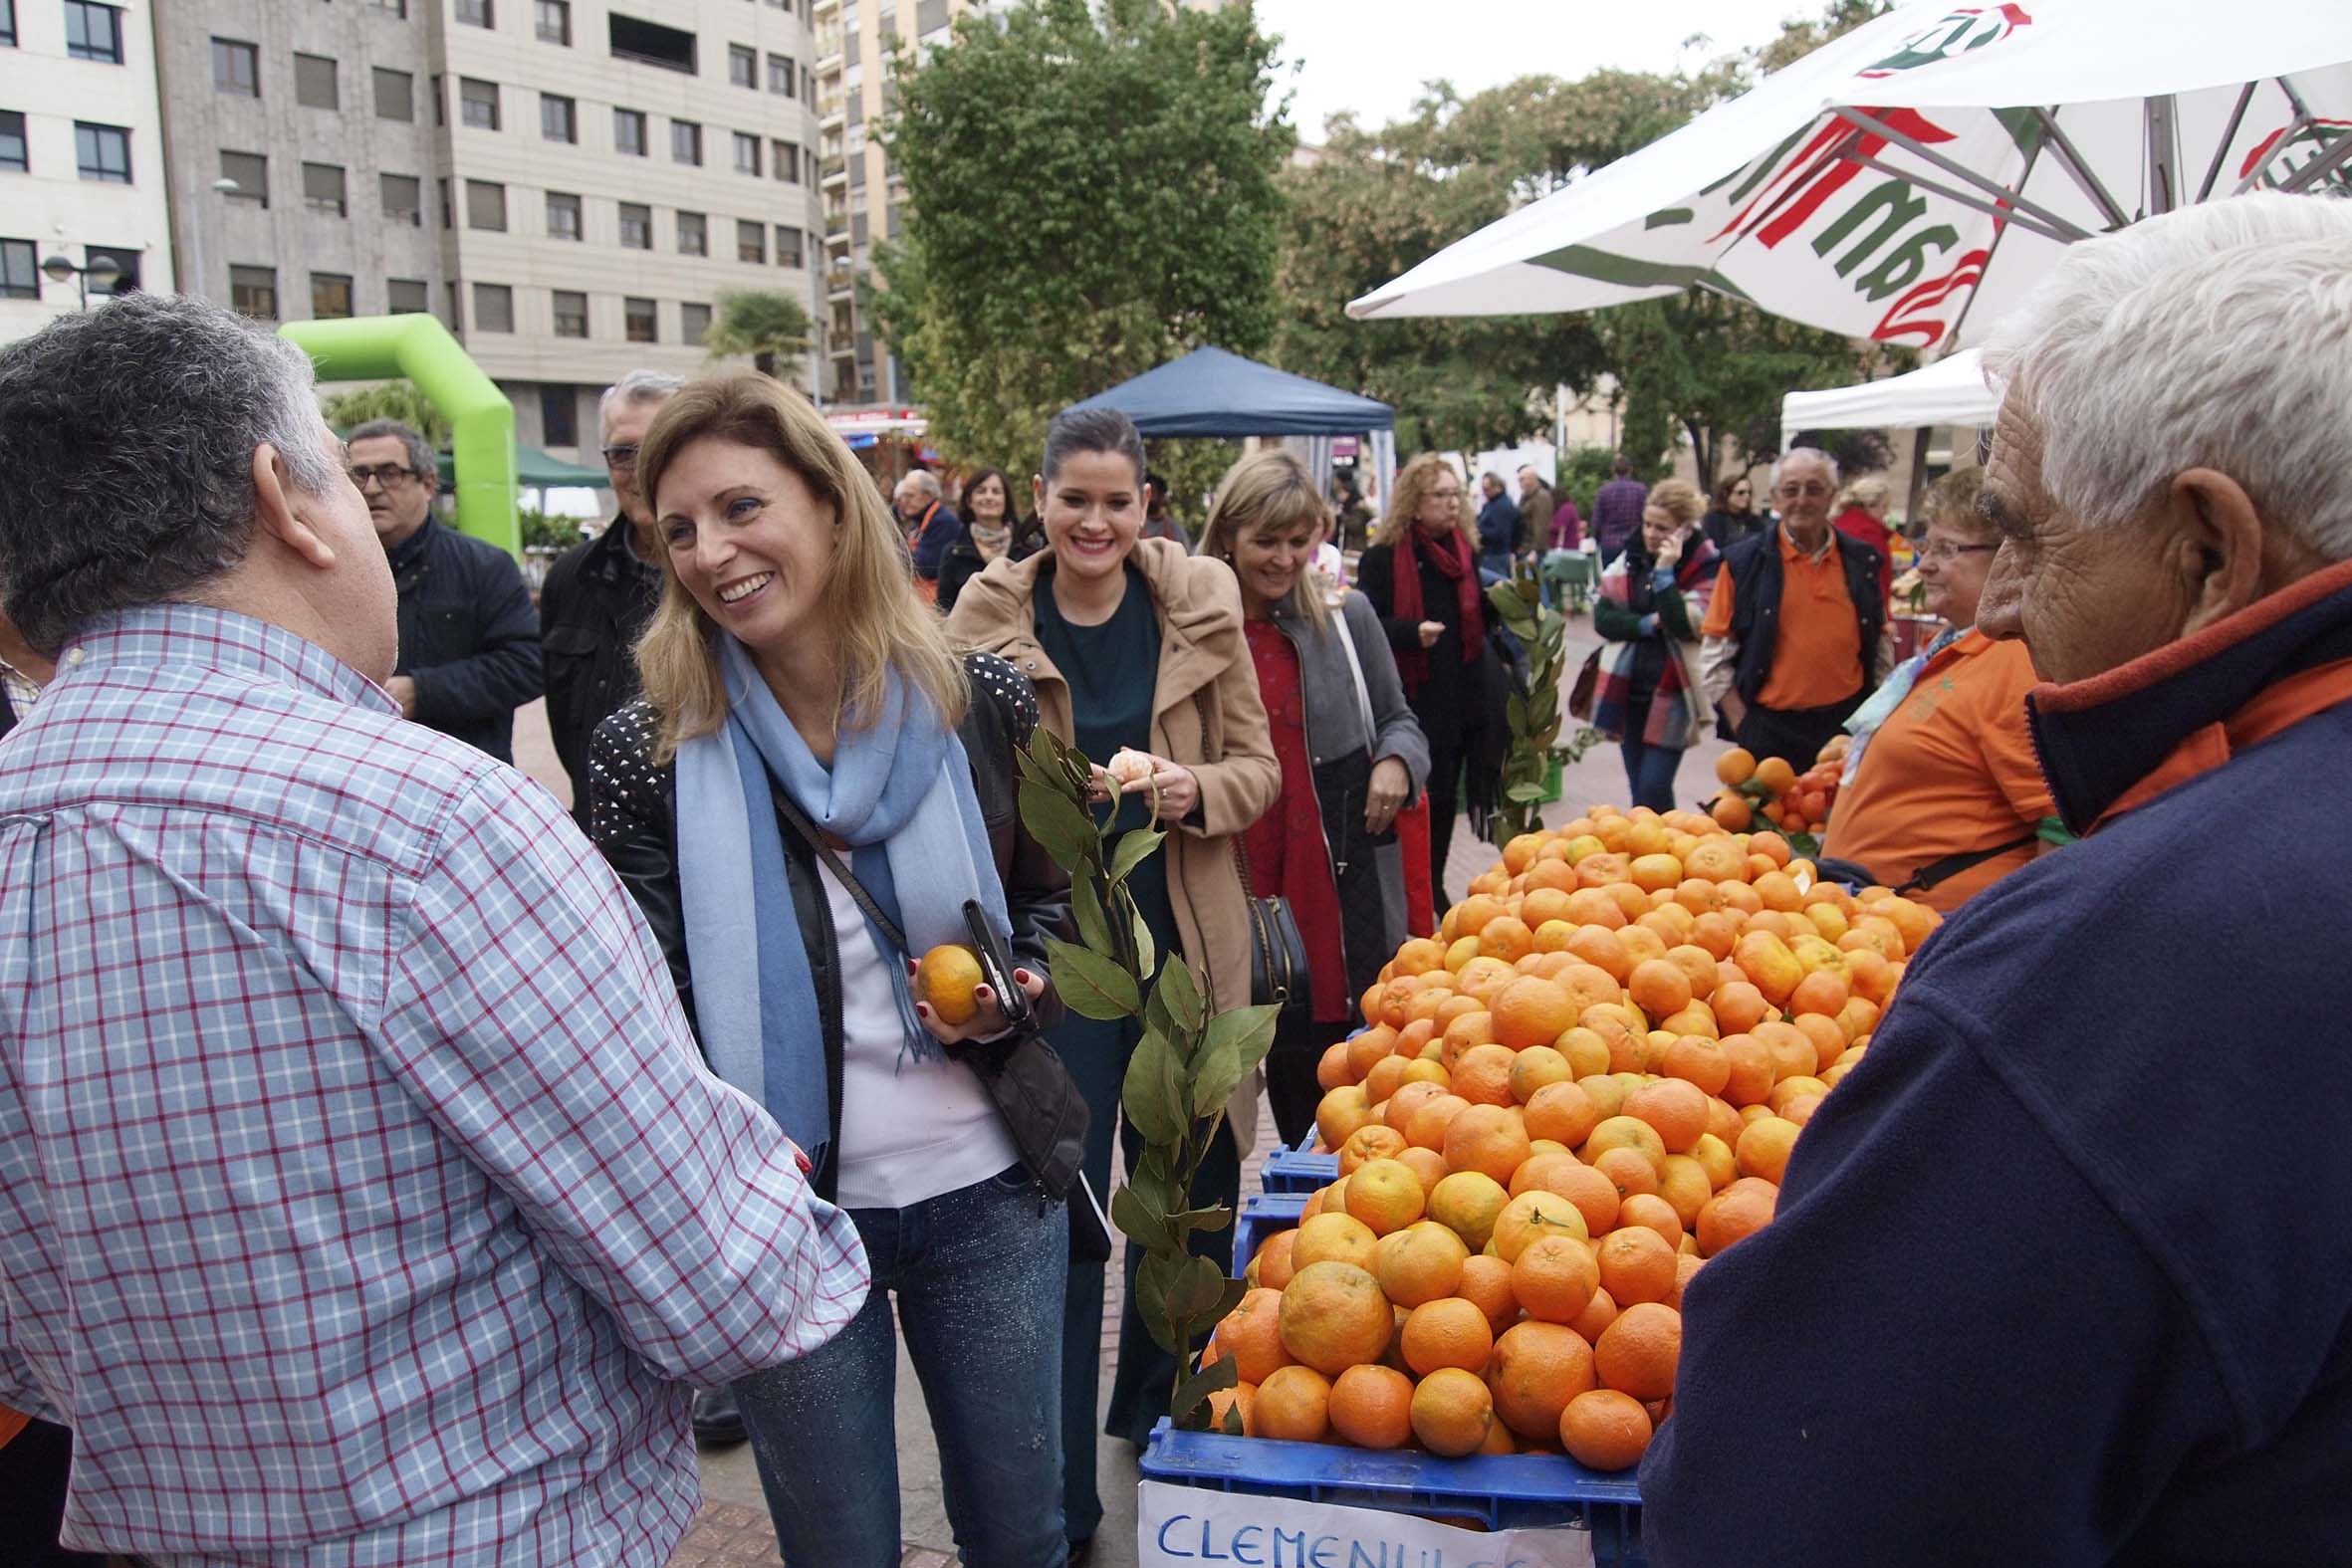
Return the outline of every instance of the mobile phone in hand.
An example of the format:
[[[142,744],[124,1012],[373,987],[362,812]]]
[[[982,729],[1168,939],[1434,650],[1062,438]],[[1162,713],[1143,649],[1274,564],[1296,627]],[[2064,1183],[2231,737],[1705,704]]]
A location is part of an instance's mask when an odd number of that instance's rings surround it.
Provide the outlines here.
[[[1031,998],[1014,980],[1011,955],[977,900],[966,900],[963,905],[963,916],[986,981],[997,997],[1000,1008],[1009,1025],[1017,1028],[1029,1022],[1034,1009]]]

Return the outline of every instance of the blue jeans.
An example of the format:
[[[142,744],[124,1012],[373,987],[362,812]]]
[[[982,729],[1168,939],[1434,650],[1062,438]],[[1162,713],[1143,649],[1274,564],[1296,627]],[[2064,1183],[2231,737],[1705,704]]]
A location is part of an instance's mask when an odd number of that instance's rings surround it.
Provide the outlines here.
[[[1676,808],[1675,780],[1683,754],[1681,750],[1643,743],[1632,736],[1641,727],[1637,720],[1647,721],[1645,715],[1628,715],[1628,736],[1621,744],[1631,796],[1628,806],[1647,806],[1662,813]]]
[[[1068,1232],[1063,1206],[1049,1203],[1018,1165],[997,1177],[904,1209],[849,1211],[870,1259],[872,1287],[864,1307],[840,1334],[810,1355],[735,1383],[784,1560],[794,1568],[895,1568],[901,1557],[897,1453],[893,1419],[895,1359],[891,1293],[937,1439],[946,1512],[963,1559],[972,1568],[1062,1568],[1066,1553],[1061,1507],[1060,1365]]]

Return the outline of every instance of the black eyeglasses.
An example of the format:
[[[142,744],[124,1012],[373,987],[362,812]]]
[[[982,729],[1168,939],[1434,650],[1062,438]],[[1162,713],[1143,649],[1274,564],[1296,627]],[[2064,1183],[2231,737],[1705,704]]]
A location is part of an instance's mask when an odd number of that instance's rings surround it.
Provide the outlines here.
[[[635,444],[608,446],[601,449],[602,455],[609,468],[623,471],[633,469],[640,448]]]
[[[387,491],[408,479],[417,476],[416,471],[402,465],[380,464],[369,467],[353,466],[346,471],[354,488],[364,490],[370,479]]]

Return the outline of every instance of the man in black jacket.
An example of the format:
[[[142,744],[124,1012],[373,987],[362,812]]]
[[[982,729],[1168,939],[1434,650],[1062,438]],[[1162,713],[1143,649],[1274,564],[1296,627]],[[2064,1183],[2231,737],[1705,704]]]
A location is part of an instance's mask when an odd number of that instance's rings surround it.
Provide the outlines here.
[[[641,369],[628,372],[603,393],[600,411],[601,445],[617,506],[615,516],[598,537],[572,548],[551,566],[541,588],[540,615],[545,649],[548,718],[554,747],[572,783],[575,819],[588,827],[588,745],[597,724],[638,695],[639,685],[632,650],[658,599],[662,578],[651,531],[650,502],[636,487],[636,447],[660,407],[683,383],[679,376]]]
[[[430,507],[438,483],[430,447],[416,430],[392,420],[372,420],[355,427],[347,440],[351,477],[365,499],[375,531],[388,556],[398,594],[399,658],[387,689],[407,718],[472,745],[503,762],[512,762],[513,712],[543,690],[538,620],[518,566],[504,551],[437,523]]]

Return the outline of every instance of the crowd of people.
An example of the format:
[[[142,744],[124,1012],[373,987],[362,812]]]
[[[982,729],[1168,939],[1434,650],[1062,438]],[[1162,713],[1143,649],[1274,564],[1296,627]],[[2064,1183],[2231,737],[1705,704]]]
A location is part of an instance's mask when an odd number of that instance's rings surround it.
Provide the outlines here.
[[[1307,949],[1311,1019],[1237,1090],[1191,1200],[1234,1204],[1263,1094],[1286,1141],[1313,1125],[1316,1064],[1442,879],[1457,817],[1494,811],[1512,673],[1485,581],[1533,549],[1598,544],[1596,727],[1622,745],[1630,805],[1671,808],[1679,763],[1710,729],[1801,765],[1838,732],[1855,737],[1826,854],[1964,914],[1915,961],[1862,1068],[1811,1124],[1773,1226],[1692,1284],[1682,1391],[1644,1473],[1657,1561],[1775,1560],[1887,1560],[1946,1528],[1969,1549],[2034,1524],[2004,1555],[2101,1560],[2154,1540],[2315,1561],[2341,1536],[2341,1505],[2308,1467],[2352,1439],[2342,1380],[2352,1261],[2328,1225],[2351,1187],[2331,1134],[2352,1109],[2316,1057],[2256,1163],[2210,1113],[2243,1086],[2210,1044],[2213,1008],[2291,1055],[2333,1038],[2331,950],[2225,923],[2183,944],[2168,904],[2183,886],[2255,889],[2329,930],[2352,872],[2324,790],[2352,748],[2352,546],[2333,466],[2268,415],[2341,401],[2352,210],[2286,197],[2219,203],[2078,247],[1992,354],[2008,387],[1990,458],[1931,491],[1917,573],[1944,632],[1908,660],[1891,657],[1886,494],[1807,447],[1710,494],[1618,464],[1585,515],[1553,488],[1415,456],[1372,509],[1275,448],[1233,466],[1190,544],[1125,415],[1075,409],[1053,421],[1035,464],[877,486],[805,399],[763,375],[623,376],[600,409],[617,516],[553,564],[535,611],[511,559],[438,523],[430,448],[404,426],[325,427],[299,350],[200,301],[132,294],[0,352],[0,1473],[9,1561],[662,1563],[694,1516],[694,1440],[747,1436],[788,1564],[881,1568],[900,1552],[894,1374],[901,1335],[937,1442],[948,1517],[968,1563],[1039,1568],[1085,1561],[1101,1522],[1096,1432],[1141,1444],[1165,1412],[1174,1359],[1141,1322],[1131,1249],[1106,1422],[1097,1422],[1105,1255],[1069,1218],[1141,1152],[1118,1096],[1141,1026],[1076,1016],[1056,1000],[1046,939],[1068,932],[1072,890],[1024,820],[1014,754],[1042,726],[1096,764],[1096,810],[1168,836],[1127,883],[1156,952],[1191,964],[1216,1009],[1250,1000],[1249,899],[1287,899]],[[1078,1186],[1040,1166],[995,1084],[1037,1042],[1089,1112]],[[974,920],[1006,945],[1018,989],[952,1020],[914,987],[915,959]],[[1785,1445],[1787,1322],[1840,1323],[1837,1378],[1805,1396],[1806,1445]],[[510,768],[514,709],[543,692],[574,811]],[[1107,787],[1118,753],[1149,764],[1148,788]],[[1326,560],[1361,528],[1350,587]],[[2294,394],[2231,400],[2255,375]],[[2052,819],[2087,841],[2049,856]]]

